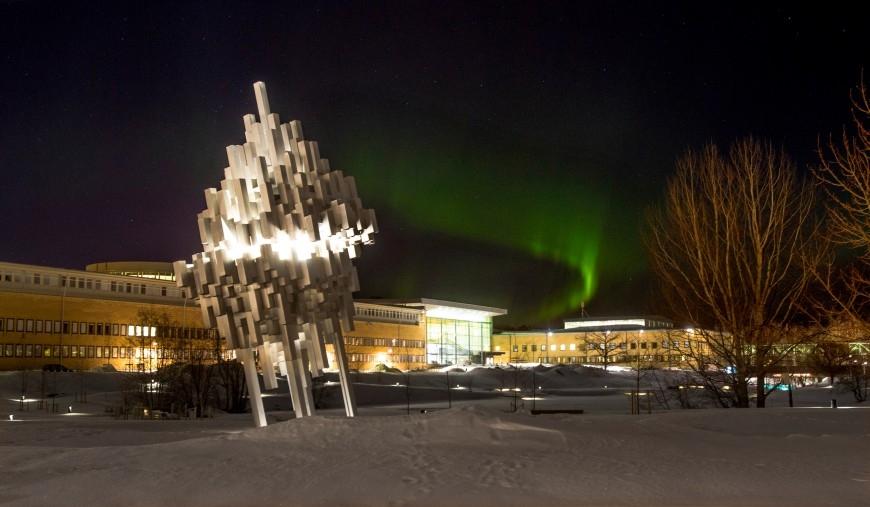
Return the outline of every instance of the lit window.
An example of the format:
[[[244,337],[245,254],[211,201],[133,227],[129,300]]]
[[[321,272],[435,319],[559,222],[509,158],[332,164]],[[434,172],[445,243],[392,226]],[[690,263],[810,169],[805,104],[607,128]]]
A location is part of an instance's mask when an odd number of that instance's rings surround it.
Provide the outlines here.
[[[559,349],[561,351],[565,351],[566,349],[566,345],[564,344],[560,344]]]
[[[569,347],[570,352],[571,351],[575,351],[576,349],[576,344],[572,343],[571,343]]]

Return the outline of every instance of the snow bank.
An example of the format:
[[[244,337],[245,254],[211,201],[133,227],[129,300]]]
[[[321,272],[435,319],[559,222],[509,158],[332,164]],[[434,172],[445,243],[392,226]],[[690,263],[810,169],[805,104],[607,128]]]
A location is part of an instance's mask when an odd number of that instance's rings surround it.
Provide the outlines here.
[[[866,504],[870,479],[866,458],[870,445],[870,410],[829,410],[795,409],[678,411],[644,416],[533,416],[469,406],[462,408],[408,416],[316,417],[274,424],[263,430],[250,429],[248,418],[235,416],[203,421],[127,422],[92,418],[0,424],[0,465],[5,479],[0,484],[0,500],[6,505],[60,505],[143,506],[160,505],[235,506],[259,504],[305,506],[346,505],[419,505],[423,506],[536,505],[670,505],[684,506],[765,505],[822,506]]]

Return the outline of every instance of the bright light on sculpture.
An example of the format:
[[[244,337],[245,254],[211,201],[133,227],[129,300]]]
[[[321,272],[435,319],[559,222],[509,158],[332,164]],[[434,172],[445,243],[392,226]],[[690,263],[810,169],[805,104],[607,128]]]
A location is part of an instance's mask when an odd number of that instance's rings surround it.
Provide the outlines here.
[[[198,298],[205,322],[215,327],[244,367],[253,416],[257,426],[266,426],[255,361],[259,363],[266,389],[277,388],[275,367],[286,374],[296,417],[312,415],[314,408],[310,377],[320,377],[332,358],[337,362],[346,414],[352,418],[356,412],[341,329],[353,329],[353,303],[351,294],[359,289],[356,270],[351,261],[359,255],[361,244],[370,244],[377,229],[374,212],[361,206],[354,179],[330,168],[328,159],[321,158],[317,142],[304,140],[300,121],[281,124],[278,115],[271,113],[264,83],[254,83],[259,116],[244,115],[245,144],[226,147],[229,165],[219,188],[205,190],[206,209],[197,215],[203,252],[194,255],[192,265],[178,260],[174,265],[177,283],[189,296]],[[332,344],[335,352],[327,357],[326,344]]]

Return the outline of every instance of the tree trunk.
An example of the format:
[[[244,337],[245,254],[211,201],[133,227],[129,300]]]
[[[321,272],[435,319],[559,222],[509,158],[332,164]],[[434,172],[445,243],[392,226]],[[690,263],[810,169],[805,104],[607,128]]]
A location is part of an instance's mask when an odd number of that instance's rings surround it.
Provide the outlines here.
[[[756,386],[756,408],[764,408],[766,399],[765,392],[765,387],[764,382],[765,374],[758,374],[756,378],[757,381]]]
[[[745,379],[739,379],[735,384],[735,406],[738,408],[749,408],[748,384]]]

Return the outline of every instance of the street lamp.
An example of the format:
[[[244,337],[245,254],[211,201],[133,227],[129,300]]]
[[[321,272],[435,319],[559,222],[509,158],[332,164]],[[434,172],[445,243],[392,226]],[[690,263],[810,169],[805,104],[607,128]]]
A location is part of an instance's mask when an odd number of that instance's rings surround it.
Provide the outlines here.
[[[552,335],[553,334],[549,329],[546,336],[545,345],[545,351],[547,355],[544,356],[544,360],[545,362],[549,362],[549,339]]]
[[[864,386],[864,398],[866,401],[867,397],[868,385],[867,373],[867,369],[868,361],[864,361],[862,364],[863,373],[862,378],[863,376]]]

